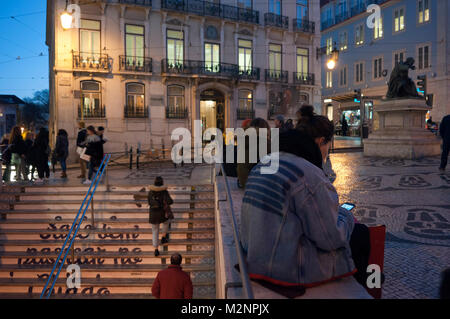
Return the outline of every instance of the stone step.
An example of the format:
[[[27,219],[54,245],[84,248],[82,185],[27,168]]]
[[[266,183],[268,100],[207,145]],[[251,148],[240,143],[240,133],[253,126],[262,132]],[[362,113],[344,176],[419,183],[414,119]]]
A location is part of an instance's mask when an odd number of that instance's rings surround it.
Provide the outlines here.
[[[0,220],[0,229],[48,229],[49,226],[55,226],[59,228],[65,225],[72,225],[74,219],[64,219],[57,218],[53,219],[12,219]],[[86,214],[83,220],[83,225],[87,224],[92,226],[93,222],[96,227],[103,227],[103,225],[113,228],[133,227],[134,225],[138,225],[140,229],[143,228],[151,228],[148,218],[127,218],[120,219],[114,218],[95,218],[93,221],[90,217],[90,213],[88,217]],[[198,227],[214,227],[214,218],[210,218],[176,218],[171,221],[171,227],[180,228],[186,228],[194,225]]]
[[[5,192],[22,192],[26,193],[31,192],[60,192],[75,191],[82,192],[86,193],[89,189],[89,185],[81,185],[77,186],[61,184],[62,185],[36,184],[31,185],[23,185],[17,186],[13,185],[9,186],[6,186]],[[176,190],[184,190],[191,189],[191,187],[194,187],[196,191],[214,191],[214,188],[212,184],[188,185],[177,185],[169,184],[171,185],[166,185],[169,191]],[[119,185],[115,184],[109,186],[109,191],[115,191],[138,192],[144,187],[148,190],[149,185]],[[96,192],[103,192],[107,191],[107,187],[103,184],[99,184],[97,187]]]
[[[141,229],[137,227],[133,228],[112,228],[108,229],[98,228],[92,229],[90,225],[81,225],[77,235],[77,240],[83,240],[87,238],[93,239],[97,238],[101,239],[112,238],[120,239],[124,238],[133,239],[152,239],[152,232],[151,228],[145,229]],[[9,240],[16,239],[52,239],[66,238],[70,227],[62,229],[47,230],[29,229],[0,229],[0,239],[5,239]],[[214,228],[195,228],[191,229],[175,228],[171,228],[169,232],[172,239],[178,239],[187,238],[192,235],[192,239],[209,237],[214,238]]]
[[[152,278],[85,278],[81,277],[81,288],[77,289],[81,294],[90,292],[100,294],[130,293],[139,294],[151,293],[151,289],[154,279]],[[0,293],[40,293],[43,289],[47,279],[23,278],[0,278]],[[193,279],[194,295],[197,293],[200,287],[208,287],[212,293],[215,289],[215,279]],[[61,294],[73,292],[73,289],[68,291],[66,280],[66,278],[58,278],[54,288],[55,293],[61,291]]]

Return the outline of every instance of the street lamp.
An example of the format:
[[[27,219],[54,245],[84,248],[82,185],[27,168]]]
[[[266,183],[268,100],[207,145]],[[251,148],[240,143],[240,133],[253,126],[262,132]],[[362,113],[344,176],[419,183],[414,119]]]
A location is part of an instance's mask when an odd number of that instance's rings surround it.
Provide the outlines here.
[[[327,63],[327,67],[329,70],[333,70],[335,67],[337,63],[339,56],[339,49],[338,51],[336,47],[332,50],[331,54],[331,58],[330,58]]]
[[[61,15],[61,24],[63,28],[64,29],[66,30],[71,28],[72,24],[72,15],[70,14],[65,10]]]

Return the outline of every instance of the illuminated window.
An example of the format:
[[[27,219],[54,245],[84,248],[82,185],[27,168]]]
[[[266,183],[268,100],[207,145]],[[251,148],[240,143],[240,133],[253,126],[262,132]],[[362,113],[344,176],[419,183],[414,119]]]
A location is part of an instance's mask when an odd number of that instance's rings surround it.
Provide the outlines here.
[[[364,24],[360,24],[362,25],[357,26],[355,32],[355,42],[357,46],[364,44]]]
[[[405,28],[405,19],[404,10],[405,9],[401,8],[394,11],[394,32],[396,32],[403,31]]]
[[[428,0],[418,0],[418,22],[421,23],[428,22],[430,19],[430,1]]]
[[[328,88],[332,88],[333,81],[332,74],[333,74],[332,71],[327,71],[326,76],[326,87]]]
[[[339,34],[340,44],[340,50],[342,51],[347,49],[348,47],[348,36],[347,32],[343,32]]]
[[[381,16],[379,19],[375,19],[374,35],[374,39],[378,39],[383,37],[383,20]]]

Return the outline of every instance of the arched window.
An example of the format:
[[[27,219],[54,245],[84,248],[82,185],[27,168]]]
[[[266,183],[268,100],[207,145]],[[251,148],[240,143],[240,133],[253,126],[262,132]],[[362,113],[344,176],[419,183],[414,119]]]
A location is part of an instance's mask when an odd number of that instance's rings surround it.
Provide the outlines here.
[[[127,97],[125,109],[125,117],[147,117],[148,114],[147,109],[145,106],[145,86],[140,83],[126,83],[126,95]]]
[[[251,118],[251,120],[254,116],[253,105],[253,93],[251,90],[243,89],[239,91],[239,107],[237,113],[238,116],[238,120]]]
[[[173,85],[167,86],[167,99],[166,118],[185,118],[187,115],[187,111],[185,107],[185,103],[184,88],[183,86]]]
[[[101,83],[97,81],[89,80],[80,82],[81,90],[81,103],[78,114],[79,118],[83,119],[84,118],[100,117],[104,117],[105,115],[104,107],[102,106],[101,95]]]

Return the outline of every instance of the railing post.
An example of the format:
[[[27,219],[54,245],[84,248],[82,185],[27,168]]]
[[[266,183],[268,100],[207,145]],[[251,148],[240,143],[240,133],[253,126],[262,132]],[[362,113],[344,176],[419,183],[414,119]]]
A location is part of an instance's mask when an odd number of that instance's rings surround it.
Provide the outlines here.
[[[132,159],[133,161],[132,147],[130,147],[130,151],[129,164],[129,168],[131,171],[132,167]]]
[[[140,151],[140,143],[139,141],[137,149],[136,164],[136,169],[139,169],[139,165]]]
[[[161,141],[162,139],[162,144],[161,142],[162,147],[163,161],[165,158],[165,147],[164,140],[162,137]]]
[[[92,196],[91,207],[91,213],[92,225],[94,229],[95,227],[95,223],[94,208],[94,199]]]
[[[72,260],[72,264],[75,264],[75,259],[74,252],[75,240],[71,248]]]

